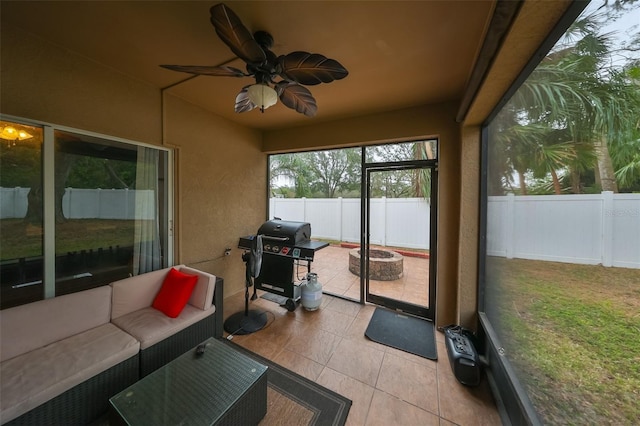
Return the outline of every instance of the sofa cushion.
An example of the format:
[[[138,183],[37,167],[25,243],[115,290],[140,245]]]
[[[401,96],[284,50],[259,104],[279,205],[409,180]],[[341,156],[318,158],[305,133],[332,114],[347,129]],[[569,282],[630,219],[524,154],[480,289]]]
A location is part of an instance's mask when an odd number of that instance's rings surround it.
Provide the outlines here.
[[[6,360],[101,325],[109,323],[111,311],[111,286],[102,286],[97,288],[34,302],[0,311],[0,361]]]
[[[177,318],[171,318],[159,311],[151,307],[145,308],[117,318],[113,320],[113,323],[137,339],[140,343],[140,348],[143,350],[203,319],[215,312],[215,307],[204,311],[187,304],[181,313]]]
[[[186,274],[172,267],[167,274],[160,289],[153,302],[152,307],[162,312],[171,318],[175,318],[180,314],[190,298],[199,278],[195,275]]]
[[[114,319],[131,313],[141,309],[151,307],[154,299],[161,288],[164,279],[170,268],[165,268],[160,270],[149,272],[110,283],[113,289],[111,318]],[[198,281],[189,301],[189,304],[202,310],[208,310],[212,305],[214,291],[216,278],[214,275],[181,265],[175,267],[175,268],[188,274],[197,275]]]
[[[188,274],[192,274],[198,276],[198,281],[189,302],[191,305],[203,310],[209,309],[213,303],[213,298],[216,280],[216,276],[205,272],[182,265],[179,268],[180,271]]]
[[[129,358],[138,354],[140,346],[138,341],[111,323],[107,323],[59,341],[12,358],[0,364],[0,418],[4,423],[19,416],[81,383]]]
[[[170,268],[161,269],[116,281],[110,284],[113,289],[112,311],[111,316],[112,320],[119,317],[141,309],[150,307],[153,301],[161,287],[164,279]]]

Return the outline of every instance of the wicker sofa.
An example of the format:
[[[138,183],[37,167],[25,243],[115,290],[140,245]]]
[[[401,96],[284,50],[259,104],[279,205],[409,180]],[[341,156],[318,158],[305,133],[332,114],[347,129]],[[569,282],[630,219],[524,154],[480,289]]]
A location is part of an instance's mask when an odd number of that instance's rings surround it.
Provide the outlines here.
[[[90,423],[109,410],[109,398],[147,374],[208,338],[222,336],[222,278],[180,265],[175,268],[189,274],[198,275],[198,281],[189,301],[178,318],[169,318],[151,307],[154,298],[161,286],[169,268],[140,275],[115,282],[109,285],[36,302],[0,311],[0,423],[32,425],[49,424],[77,425]]]
[[[152,307],[153,300],[160,289],[169,268],[151,272],[111,283],[113,291],[113,301],[111,321],[116,325],[140,341],[140,376],[143,377],[210,337],[223,337],[222,295],[223,283],[221,278],[183,265],[174,267],[187,274],[195,275],[199,277],[191,298],[178,318],[170,318]]]

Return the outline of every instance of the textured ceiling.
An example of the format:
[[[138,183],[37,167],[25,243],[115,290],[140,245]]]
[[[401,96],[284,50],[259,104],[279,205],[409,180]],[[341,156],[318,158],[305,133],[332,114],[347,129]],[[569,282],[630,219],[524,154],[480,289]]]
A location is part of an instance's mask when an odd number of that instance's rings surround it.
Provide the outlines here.
[[[202,65],[218,65],[231,61],[230,66],[245,67],[219,39],[209,21],[209,8],[216,2],[192,1],[88,1],[0,2],[2,23],[19,27],[35,35],[160,89],[169,87],[167,92],[244,126],[259,129],[284,128],[460,99],[468,82],[494,7],[494,1],[472,1],[226,1],[250,31],[265,30],[271,33],[276,41],[272,49],[277,55],[299,50],[322,54],[339,61],[350,72],[346,79],[309,87],[318,104],[318,114],[310,119],[279,103],[262,114],[257,110],[239,114],[233,112],[235,97],[242,87],[253,82],[250,78],[215,77],[200,76],[180,83],[191,75],[159,68],[159,64]]]

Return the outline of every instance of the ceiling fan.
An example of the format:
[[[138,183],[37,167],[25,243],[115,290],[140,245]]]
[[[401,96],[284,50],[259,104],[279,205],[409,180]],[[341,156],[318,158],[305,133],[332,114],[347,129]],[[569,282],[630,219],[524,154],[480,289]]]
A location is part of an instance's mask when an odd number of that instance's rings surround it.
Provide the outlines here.
[[[238,77],[254,77],[256,83],[242,88],[235,101],[235,112],[246,112],[258,107],[261,111],[276,103],[279,98],[284,105],[310,117],[316,116],[317,104],[311,93],[304,85],[315,85],[341,79],[347,76],[348,72],[338,61],[327,58],[320,54],[297,51],[284,55],[277,56],[270,50],[274,40],[270,33],[258,31],[252,35],[233,11],[222,2],[210,8],[210,20],[220,38],[238,57],[246,62],[246,72],[235,67],[223,66],[159,65],[166,69],[198,75]]]

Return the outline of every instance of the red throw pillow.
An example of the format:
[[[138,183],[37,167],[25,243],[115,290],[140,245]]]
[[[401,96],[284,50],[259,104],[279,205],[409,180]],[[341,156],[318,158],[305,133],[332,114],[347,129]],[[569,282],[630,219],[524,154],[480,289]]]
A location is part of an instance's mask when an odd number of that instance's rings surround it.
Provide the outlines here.
[[[154,300],[152,307],[165,313],[168,317],[175,318],[180,315],[189,299],[198,280],[198,276],[183,273],[174,268],[171,268],[164,280],[161,288]]]

